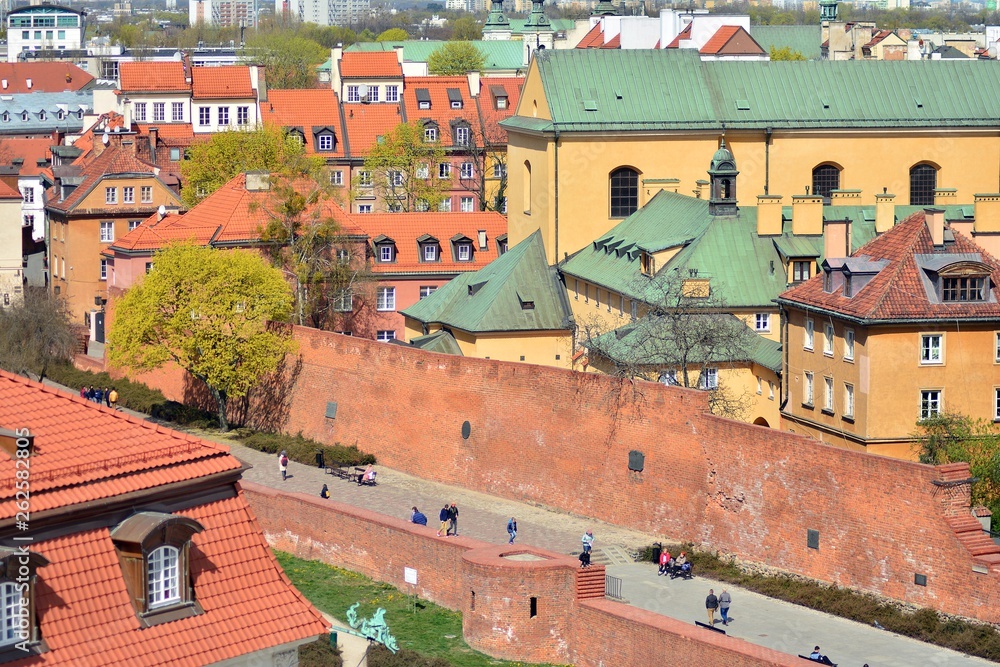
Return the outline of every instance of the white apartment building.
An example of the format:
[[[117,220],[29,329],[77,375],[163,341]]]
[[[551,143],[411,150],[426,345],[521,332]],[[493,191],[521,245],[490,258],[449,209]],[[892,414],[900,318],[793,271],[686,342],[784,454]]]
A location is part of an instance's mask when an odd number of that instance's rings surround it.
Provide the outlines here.
[[[17,8],[10,11],[7,16],[7,31],[8,37],[7,62],[18,62],[24,52],[54,50],[78,50],[82,47],[85,28],[85,21],[83,13],[74,9],[44,4]]]
[[[348,25],[370,15],[371,9],[369,0],[275,0],[275,13],[280,16],[290,14],[305,22],[309,22],[324,26]]]

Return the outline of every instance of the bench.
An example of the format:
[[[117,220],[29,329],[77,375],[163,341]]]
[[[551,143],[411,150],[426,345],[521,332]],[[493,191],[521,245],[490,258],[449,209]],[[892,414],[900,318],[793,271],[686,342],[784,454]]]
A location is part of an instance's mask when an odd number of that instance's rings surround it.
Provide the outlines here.
[[[799,654],[798,657],[811,662],[814,663],[831,667],[837,667],[836,663],[832,662],[829,657],[825,656],[820,660],[814,659],[808,656]]]
[[[349,466],[325,466],[325,472],[341,479],[347,480],[356,479],[356,476],[351,473]]]
[[[355,473],[353,478],[360,480],[358,485],[376,486],[377,484],[376,480],[377,472],[373,470],[373,475],[371,479],[362,479],[362,476],[365,472],[365,468],[359,467],[355,467]]]

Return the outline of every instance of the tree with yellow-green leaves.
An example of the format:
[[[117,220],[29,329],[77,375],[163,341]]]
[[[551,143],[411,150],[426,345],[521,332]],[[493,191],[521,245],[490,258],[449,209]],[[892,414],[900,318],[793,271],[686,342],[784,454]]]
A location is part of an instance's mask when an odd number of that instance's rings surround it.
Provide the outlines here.
[[[806,60],[805,56],[800,52],[794,50],[787,46],[779,48],[771,46],[769,56],[771,61],[802,61]]]
[[[181,172],[184,186],[181,193],[182,200],[188,207],[192,207],[240,173],[251,171],[275,171],[302,160],[305,151],[300,140],[288,136],[278,127],[266,125],[254,129],[226,131],[212,134],[208,141],[193,144],[189,150],[187,159],[181,163]]]
[[[371,194],[385,203],[386,210],[398,212],[426,211],[436,209],[444,197],[451,183],[451,178],[439,178],[439,164],[447,161],[439,136],[428,134],[426,130],[414,123],[402,123],[381,138],[365,159],[363,171],[352,185],[358,195]],[[435,132],[448,131],[448,128],[437,128]]]
[[[127,291],[116,307],[114,324],[108,338],[108,361],[114,366],[134,372],[152,371],[171,361],[204,383],[216,401],[220,428],[228,431],[226,411],[229,400],[245,396],[266,375],[276,370],[283,359],[295,347],[289,333],[268,325],[272,321],[285,321],[290,314],[292,303],[291,291],[280,270],[273,268],[256,252],[245,250],[220,250],[188,244],[177,244],[166,247],[155,255],[152,270],[136,285]]]
[[[469,41],[448,41],[428,55],[428,70],[431,75],[464,75],[470,72],[482,72],[485,65],[485,54]]]

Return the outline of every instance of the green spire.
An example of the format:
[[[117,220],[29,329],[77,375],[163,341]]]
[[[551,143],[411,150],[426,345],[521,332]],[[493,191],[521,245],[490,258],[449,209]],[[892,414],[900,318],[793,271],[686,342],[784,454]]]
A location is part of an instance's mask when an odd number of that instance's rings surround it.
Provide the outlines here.
[[[618,12],[611,0],[600,0],[594,8],[592,12],[592,16],[598,16],[617,15]]]
[[[526,32],[543,32],[552,31],[551,20],[544,14],[543,5],[544,0],[532,0],[532,9],[526,22],[523,29]]]
[[[491,8],[483,29],[484,33],[496,31],[510,31],[510,26],[509,21],[503,13],[503,0],[492,0],[491,4]]]
[[[821,22],[835,21],[837,20],[838,0],[819,0],[820,14],[820,18]]]

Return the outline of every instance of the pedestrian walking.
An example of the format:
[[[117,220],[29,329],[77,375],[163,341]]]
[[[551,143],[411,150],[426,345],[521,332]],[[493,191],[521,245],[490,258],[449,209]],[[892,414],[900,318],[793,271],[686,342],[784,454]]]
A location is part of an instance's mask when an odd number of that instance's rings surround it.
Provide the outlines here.
[[[581,538],[583,548],[583,552],[589,555],[592,549],[592,545],[595,539],[592,530],[587,530],[585,534]]]
[[[117,391],[115,387],[112,387],[109,393],[108,397],[109,405],[112,409],[117,410],[117,404],[119,396]]]
[[[447,502],[439,512],[439,518],[440,524],[439,529],[437,532],[437,536],[448,536],[448,529],[450,522],[450,508]]]
[[[719,608],[722,619],[724,625],[728,625],[728,614],[731,603],[731,596],[725,588],[719,596]]]
[[[105,387],[104,390],[104,396],[105,404],[107,407],[111,407],[110,398],[110,392],[109,388]]]
[[[710,626],[714,627],[715,620],[714,619],[716,611],[719,607],[719,598],[714,594],[714,590],[710,589],[709,593],[706,599],[706,608]]]
[[[517,535],[517,525],[515,517],[511,517],[508,522],[507,526],[507,530],[509,537],[509,544],[513,544]]]
[[[452,502],[449,509],[449,533],[455,536],[458,536],[458,521],[459,511],[456,504]]]
[[[283,481],[286,480],[287,474],[288,459],[286,451],[283,449],[279,456],[279,468]]]
[[[94,390],[94,402],[100,405],[103,401],[104,396],[103,395],[103,391],[100,387]]]
[[[413,505],[411,513],[411,522],[418,525],[427,525],[427,518],[424,514],[420,512],[416,506]]]

